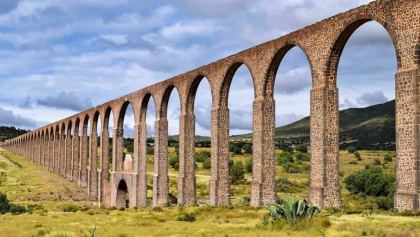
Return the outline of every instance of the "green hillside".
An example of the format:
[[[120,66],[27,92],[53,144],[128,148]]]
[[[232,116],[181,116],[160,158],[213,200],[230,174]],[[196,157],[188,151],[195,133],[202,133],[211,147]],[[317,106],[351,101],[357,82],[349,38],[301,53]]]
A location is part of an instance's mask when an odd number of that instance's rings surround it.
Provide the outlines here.
[[[1,126],[0,127],[0,142],[2,142],[8,139],[10,139],[16,137],[25,133],[29,131],[13,127]]]
[[[340,137],[341,147],[354,146],[360,149],[380,149],[391,150],[395,149],[395,100],[391,100],[391,101],[381,104],[374,105],[363,108],[352,108],[343,110],[339,112],[340,130]],[[310,118],[309,116],[288,125],[276,128],[276,144],[280,147],[284,147],[292,144],[299,145],[309,145],[309,126]],[[253,134],[244,134],[246,135],[233,136],[233,140],[247,139],[251,138]]]

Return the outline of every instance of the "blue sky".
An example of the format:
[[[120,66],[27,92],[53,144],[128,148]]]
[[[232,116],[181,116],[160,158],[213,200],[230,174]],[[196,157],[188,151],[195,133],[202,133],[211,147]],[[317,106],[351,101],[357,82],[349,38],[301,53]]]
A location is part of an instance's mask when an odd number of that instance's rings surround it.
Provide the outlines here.
[[[240,0],[219,0],[143,1],[115,0],[111,1],[87,0],[60,1],[56,0],[34,1],[1,0],[0,5],[0,125],[11,125],[27,129],[32,129],[66,117],[93,106],[168,78],[293,31],[328,17],[369,2],[365,0],[328,0],[324,1],[310,0],[264,0],[260,1]],[[365,24],[354,33],[345,49],[339,66],[338,81],[341,108],[360,107],[383,102],[394,98],[395,53],[390,39],[385,30],[375,22]],[[283,125],[309,115],[310,70],[305,57],[299,49],[295,48],[286,55],[281,65],[276,81],[276,125]],[[229,101],[231,116],[231,134],[249,132],[252,127],[252,83],[247,69],[242,66],[233,79]],[[208,135],[210,123],[209,116],[211,104],[208,83],[200,85],[195,110],[197,119],[196,134]],[[171,96],[169,111],[169,134],[176,134],[178,127],[179,103],[176,96]],[[147,121],[151,129],[153,120],[150,114]],[[127,118],[127,128],[132,127],[132,122]]]

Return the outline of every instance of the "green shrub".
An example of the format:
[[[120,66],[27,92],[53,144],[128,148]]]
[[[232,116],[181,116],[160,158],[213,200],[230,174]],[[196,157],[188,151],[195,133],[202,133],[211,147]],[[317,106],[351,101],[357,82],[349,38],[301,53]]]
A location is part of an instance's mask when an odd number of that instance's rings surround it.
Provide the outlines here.
[[[252,145],[248,143],[246,143],[243,147],[244,153],[248,154],[252,154]]]
[[[358,164],[358,162],[354,160],[353,160],[348,163],[354,165]]]
[[[310,157],[308,153],[304,153],[299,151],[295,153],[297,154],[295,155],[297,160],[309,162],[307,161],[310,161]]]
[[[384,163],[387,162],[392,162],[392,158],[391,155],[387,154],[384,156]]]
[[[211,158],[208,158],[204,160],[203,163],[203,168],[206,169],[211,169]]]
[[[279,192],[290,193],[294,193],[297,186],[297,185],[290,181],[286,178],[280,178],[276,180],[276,191]]]
[[[245,168],[246,172],[251,173],[252,173],[253,164],[252,159],[253,158],[250,158],[246,160],[245,164]]]
[[[378,166],[369,166],[364,169],[346,177],[344,181],[346,187],[351,193],[355,194],[359,194],[373,196],[385,196],[392,195],[395,189],[394,184],[394,178],[384,173],[382,168]]]
[[[146,149],[147,151],[147,155],[154,155],[154,147],[149,147],[149,145]]]
[[[206,159],[210,159],[211,155],[211,152],[206,150],[202,150],[204,151],[200,151],[196,153],[195,158],[197,162],[203,163]]]
[[[181,214],[177,216],[176,217],[176,221],[192,222],[196,221],[196,216],[194,214],[190,213],[185,213]]]
[[[375,158],[372,163],[374,165],[381,165],[381,161],[377,158]]]
[[[277,154],[276,160],[277,164],[282,165],[290,162],[294,162],[293,156],[291,152],[285,151],[283,151],[283,152],[278,155]]]
[[[67,204],[69,205],[65,205],[62,207],[62,211],[65,212],[76,212],[80,210],[79,206],[72,204]]]
[[[179,170],[179,156],[177,155],[173,156],[171,156],[168,161],[169,165],[177,171]]]
[[[0,193],[0,214],[11,213],[15,215],[20,214],[27,212],[27,210],[25,207],[15,204],[10,203],[8,199],[7,198],[6,194],[2,193]]]
[[[357,151],[357,149],[355,147],[351,146],[347,147],[346,149],[349,153],[353,153]]]
[[[381,197],[376,197],[375,200],[378,207],[378,208],[386,210],[392,210],[394,207],[394,202],[393,195],[388,195],[387,197],[379,196]]]
[[[361,161],[362,159],[360,153],[357,151],[355,151],[354,154],[357,160],[357,161]]]
[[[289,196],[287,201],[282,204],[271,204],[267,206],[272,222],[274,222],[277,220],[284,220],[289,223],[294,224],[300,220],[309,220],[313,218],[319,212],[318,208],[310,204],[305,200],[298,200],[294,202],[290,196]]]
[[[0,193],[0,214],[4,214],[9,212],[10,206],[9,200],[7,198],[6,194],[2,193]]]
[[[287,163],[282,165],[285,172],[290,173],[301,173],[302,171],[302,169],[295,164],[293,163]]]
[[[245,170],[242,162],[240,161],[234,162],[230,160],[229,168],[229,172],[231,180],[231,184],[240,184],[244,182],[244,176]]]

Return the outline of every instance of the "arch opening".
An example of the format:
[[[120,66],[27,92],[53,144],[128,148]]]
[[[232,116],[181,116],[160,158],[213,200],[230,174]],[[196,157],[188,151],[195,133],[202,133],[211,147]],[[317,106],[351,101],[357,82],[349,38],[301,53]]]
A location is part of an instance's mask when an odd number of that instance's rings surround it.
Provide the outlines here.
[[[342,199],[342,205],[344,209],[351,209],[355,206],[366,208],[392,209],[395,186],[396,153],[395,116],[395,75],[398,65],[398,59],[394,45],[390,35],[384,27],[376,21],[360,20],[349,25],[337,40],[333,49],[328,70],[333,81],[328,81],[331,87],[338,86],[338,122],[339,132],[338,136],[339,150],[338,159],[340,192]],[[389,177],[389,188],[384,188],[379,192],[374,193],[366,190],[362,187],[356,189],[352,188],[351,180],[366,172],[374,172]],[[361,199],[357,193],[365,193],[365,197]],[[381,198],[387,201],[381,203],[377,200]]]
[[[275,175],[276,181],[275,190],[277,197],[286,200],[289,194],[295,199],[305,199],[308,195],[308,189],[310,165],[310,155],[308,150],[310,139],[310,126],[309,122],[310,106],[310,90],[312,82],[311,66],[307,56],[301,47],[293,45],[287,45],[279,50],[273,61],[268,74],[268,84],[266,95],[268,96],[272,95],[275,100],[275,166]]]
[[[116,207],[119,208],[128,208],[129,206],[129,197],[128,188],[126,183],[125,180],[121,180],[118,185],[116,199]]]

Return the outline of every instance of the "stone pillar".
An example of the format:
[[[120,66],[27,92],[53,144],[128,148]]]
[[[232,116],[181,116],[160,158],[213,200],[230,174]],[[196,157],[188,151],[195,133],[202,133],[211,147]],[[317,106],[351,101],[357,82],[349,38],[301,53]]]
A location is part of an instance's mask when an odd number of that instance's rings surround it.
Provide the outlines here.
[[[404,209],[414,210],[419,208],[420,174],[420,148],[419,139],[420,117],[420,110],[419,106],[420,100],[420,74],[419,70],[414,70],[410,71],[399,71],[396,75],[396,136],[397,140],[396,147],[397,162],[396,173],[396,185],[397,189],[395,194],[394,207],[399,210],[406,210]]]
[[[168,188],[169,184],[168,171],[168,151],[167,153],[168,145],[168,122],[166,117],[159,117],[155,122],[155,133],[154,146],[155,144],[154,153],[154,164],[153,187],[153,206],[163,206],[167,204],[168,198]]]
[[[63,129],[60,139],[60,175],[64,177],[65,177],[65,173],[66,155],[66,134],[65,136],[64,131]]]
[[[60,141],[59,134],[56,134],[54,144],[55,142],[54,149],[55,147],[54,152],[55,152],[54,157],[54,173],[59,173],[59,165],[60,149]]]
[[[86,187],[87,185],[87,163],[89,155],[89,147],[87,133],[86,128],[84,128],[82,133],[81,140],[81,148],[80,167],[80,171],[79,169],[80,174],[79,176],[80,178],[79,186]]]
[[[64,170],[65,177],[69,179],[73,178],[72,177],[71,174],[71,170],[72,152],[72,139],[71,132],[69,129],[66,136],[65,145],[66,156],[65,154],[66,159]]]
[[[101,152],[100,165],[99,176],[98,189],[100,190],[99,195],[99,200],[98,200],[101,206],[108,207],[110,206],[110,185],[109,178],[110,180],[108,168],[109,164],[109,135],[108,128],[104,128],[102,132],[101,141],[100,139],[101,144],[100,146]]]
[[[310,202],[319,207],[328,207],[341,208],[341,198],[339,182],[339,162],[338,158],[339,146],[339,125],[338,120],[339,116],[338,103],[338,91],[337,87],[325,88],[313,88],[311,91],[311,119],[310,123],[311,129],[311,160],[310,183]]]
[[[137,193],[138,202],[137,202],[139,206],[146,206],[147,204],[147,130],[146,117],[145,112],[143,116],[143,113],[140,118],[139,129],[138,127],[139,139],[139,146],[138,144],[139,149],[138,170],[138,195]]]
[[[186,111],[186,113],[181,114],[179,121],[179,167],[178,190],[178,204],[187,205],[194,205],[197,203],[196,198],[196,189],[195,166],[195,117],[192,111]]]
[[[276,188],[275,171],[275,146],[274,142],[275,136],[275,102],[271,97],[266,99],[258,99],[254,101],[253,106],[253,176],[251,198],[251,206],[259,206],[274,203],[276,197],[275,186]]]
[[[211,165],[210,190],[210,205],[217,205],[221,206],[230,205],[230,182],[228,162],[229,162],[229,110],[225,107],[217,107],[212,109],[211,149]]]
[[[114,128],[113,133],[113,163],[112,165],[114,173],[116,171],[122,171],[123,169],[123,144],[124,140],[123,133],[124,132],[122,128]]]
[[[88,191],[89,199],[92,200],[97,200],[98,192],[98,187],[97,182],[98,178],[97,169],[97,145],[98,139],[97,130],[96,126],[92,126],[92,128],[90,138],[90,152],[89,156],[88,177]]]
[[[79,181],[80,179],[79,173],[80,167],[80,157],[81,153],[80,146],[80,142],[79,131],[75,129],[73,137],[73,144],[72,149],[73,147],[72,156],[72,160],[71,169],[72,169],[71,173],[72,177],[72,181]]]

